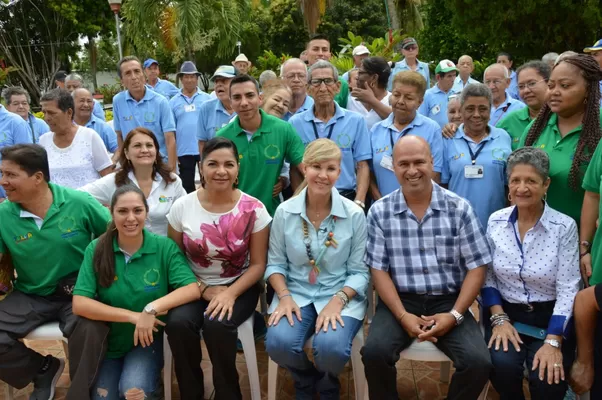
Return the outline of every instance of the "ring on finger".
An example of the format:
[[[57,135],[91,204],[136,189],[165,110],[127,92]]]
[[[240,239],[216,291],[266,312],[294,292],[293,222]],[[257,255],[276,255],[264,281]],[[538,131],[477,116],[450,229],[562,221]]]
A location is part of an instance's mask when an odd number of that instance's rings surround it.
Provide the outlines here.
[[[554,362],[553,367],[557,369],[561,368],[561,364],[555,363]]]
[[[274,311],[273,314],[278,314],[279,312],[278,311]]]
[[[502,336],[498,335],[497,334],[496,339],[500,340],[498,339],[501,339],[501,337]]]

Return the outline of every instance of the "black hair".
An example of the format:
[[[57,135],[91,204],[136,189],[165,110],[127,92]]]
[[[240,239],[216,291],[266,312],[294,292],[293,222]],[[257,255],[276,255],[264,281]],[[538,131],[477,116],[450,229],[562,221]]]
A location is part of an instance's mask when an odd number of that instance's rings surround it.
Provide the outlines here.
[[[544,62],[540,60],[532,60],[520,66],[516,71],[517,79],[520,72],[526,69],[532,69],[536,70],[538,74],[544,78],[546,82],[548,81],[551,73],[551,69],[548,63]]]
[[[239,154],[236,146],[234,142],[229,139],[217,136],[207,141],[203,149],[201,156],[201,165],[207,157],[213,152],[220,149],[230,149],[232,152],[237,164],[239,163]],[[205,181],[203,176],[201,174],[200,178],[201,184],[204,189],[205,186]]]
[[[229,85],[230,91],[235,84],[241,84],[247,82],[252,82],[257,90],[257,94],[259,94],[260,90],[259,89],[259,84],[256,79],[251,76],[246,74],[241,74],[243,75],[236,75],[230,82],[230,87]]]
[[[140,60],[135,56],[126,56],[122,58],[121,58],[117,64],[117,69],[118,77],[121,78],[122,78],[122,73],[121,68],[122,64],[131,61],[137,61],[140,65],[142,69],[142,64]]]
[[[30,176],[31,176],[38,172],[41,172],[46,182],[50,182],[49,166],[47,152],[42,146],[35,144],[15,144],[17,145],[8,146],[0,149],[1,160],[14,162]]]
[[[377,83],[380,88],[387,88],[389,78],[391,74],[391,68],[388,63],[387,60],[382,57],[367,57],[362,60],[362,65],[365,71],[372,75],[376,74],[378,77]]]
[[[67,72],[62,70],[60,70],[56,72],[54,76],[54,81],[65,82],[65,79],[67,75]]]
[[[500,52],[498,53],[496,58],[500,56],[504,56],[507,57],[510,62],[514,61],[513,60],[513,58],[511,54],[507,52]]]
[[[93,259],[94,270],[97,276],[98,282],[101,287],[107,288],[111,286],[115,278],[115,253],[113,247],[113,240],[118,237],[118,233],[115,222],[112,219],[106,232],[101,235],[94,250]],[[121,196],[132,192],[138,194],[141,198],[148,214],[149,207],[144,194],[137,186],[130,184],[118,187],[115,191],[111,199],[110,208],[112,215],[116,203]]]
[[[330,46],[330,41],[328,37],[325,35],[320,33],[316,33],[316,34],[311,35],[309,39],[306,44],[306,49],[309,45],[309,43],[315,40],[324,40],[328,42]]]
[[[64,89],[56,88],[46,93],[41,97],[40,102],[45,102],[56,101],[58,107],[62,112],[66,112],[70,109],[74,112],[74,100],[70,92]]]

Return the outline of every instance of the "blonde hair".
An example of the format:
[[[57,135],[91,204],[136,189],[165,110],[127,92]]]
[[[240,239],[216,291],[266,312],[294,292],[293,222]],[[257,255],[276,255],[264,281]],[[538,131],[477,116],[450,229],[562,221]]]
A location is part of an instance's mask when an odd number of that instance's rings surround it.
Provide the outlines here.
[[[405,85],[412,86],[416,88],[420,97],[423,98],[427,88],[427,83],[424,77],[420,73],[413,71],[401,71],[394,76],[393,82],[392,86],[395,87],[396,84],[400,84]]]
[[[285,89],[292,97],[292,92],[290,88],[280,79],[273,79],[265,82],[262,88],[262,93],[264,101],[268,99],[274,95],[278,90]]]
[[[338,145],[332,140],[325,138],[320,138],[309,143],[304,151],[303,162],[306,165],[324,162],[330,160],[335,160],[340,163],[342,159],[342,154]],[[305,178],[295,192],[294,196],[298,195],[301,191],[307,187],[307,181]]]

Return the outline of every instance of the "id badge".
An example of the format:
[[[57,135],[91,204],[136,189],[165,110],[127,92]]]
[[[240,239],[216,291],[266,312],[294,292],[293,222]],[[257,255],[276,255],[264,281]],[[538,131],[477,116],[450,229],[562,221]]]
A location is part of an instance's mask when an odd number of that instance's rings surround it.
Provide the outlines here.
[[[384,154],[380,162],[380,166],[381,166],[386,169],[391,171],[394,172],[393,165],[392,157],[390,155],[386,154]]]
[[[189,105],[188,105],[184,107],[185,112],[191,112],[195,111],[195,105],[193,104]]]
[[[465,168],[464,174],[466,179],[476,179],[483,178],[484,174],[484,167],[481,165],[466,165]]]
[[[439,105],[434,106],[431,110],[431,112],[433,115],[437,115],[441,110],[441,109]]]

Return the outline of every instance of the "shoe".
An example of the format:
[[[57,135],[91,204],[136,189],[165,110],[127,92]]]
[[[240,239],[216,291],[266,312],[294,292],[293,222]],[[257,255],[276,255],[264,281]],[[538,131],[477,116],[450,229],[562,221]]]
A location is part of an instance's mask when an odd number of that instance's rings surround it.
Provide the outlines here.
[[[39,373],[33,378],[34,389],[29,398],[29,400],[52,400],[54,397],[56,385],[65,367],[65,361],[51,356],[46,356],[50,358],[50,364],[47,370],[43,373]]]

